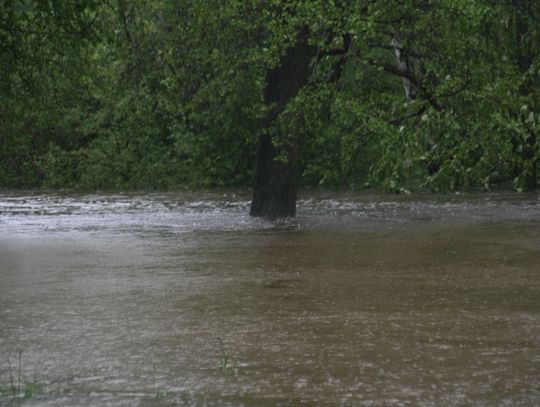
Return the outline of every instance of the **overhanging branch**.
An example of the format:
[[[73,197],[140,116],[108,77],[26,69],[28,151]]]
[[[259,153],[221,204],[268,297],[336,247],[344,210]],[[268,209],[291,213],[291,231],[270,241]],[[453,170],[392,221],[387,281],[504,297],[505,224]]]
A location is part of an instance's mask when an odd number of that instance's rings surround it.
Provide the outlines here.
[[[392,64],[372,59],[365,61],[370,65],[381,68],[386,72],[399,77],[408,79],[412,83],[417,86],[426,99],[431,105],[434,109],[440,112],[444,110],[444,106],[442,106],[432,94],[423,86],[421,82],[418,78],[414,73],[407,69],[403,69],[399,67]]]

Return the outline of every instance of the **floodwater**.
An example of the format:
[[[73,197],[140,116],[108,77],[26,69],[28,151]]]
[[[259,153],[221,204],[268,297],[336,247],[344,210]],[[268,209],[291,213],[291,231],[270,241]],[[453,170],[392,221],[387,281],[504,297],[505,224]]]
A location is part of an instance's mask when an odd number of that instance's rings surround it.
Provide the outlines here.
[[[249,218],[249,196],[243,192],[215,191],[210,192],[139,195],[79,195],[51,193],[0,193],[0,390],[0,405],[27,406],[432,406],[540,406],[540,194],[415,195],[405,196],[363,193],[304,193],[299,203],[297,219],[275,220]],[[23,389],[32,386],[37,389],[31,398],[9,396],[11,378]],[[22,350],[20,381],[18,377],[18,349]]]

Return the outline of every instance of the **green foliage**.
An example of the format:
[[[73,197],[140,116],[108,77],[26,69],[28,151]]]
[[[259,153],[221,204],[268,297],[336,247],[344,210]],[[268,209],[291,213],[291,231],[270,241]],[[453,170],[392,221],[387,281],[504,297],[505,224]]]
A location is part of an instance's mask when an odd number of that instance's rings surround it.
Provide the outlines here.
[[[269,107],[263,104],[265,73],[277,64],[302,30],[309,33],[309,43],[316,49],[308,82],[273,124],[277,143],[290,143],[298,153],[301,182],[305,185],[365,187],[372,186],[398,191],[419,189],[448,190],[464,188],[492,188],[505,182],[518,190],[534,187],[538,161],[540,65],[539,3],[531,0],[491,2],[485,0],[463,1],[302,1],[268,0],[231,1],[165,0],[46,2],[0,0],[0,181],[0,187],[28,187],[106,189],[166,189],[198,186],[249,185],[253,179],[255,153],[262,120]]]

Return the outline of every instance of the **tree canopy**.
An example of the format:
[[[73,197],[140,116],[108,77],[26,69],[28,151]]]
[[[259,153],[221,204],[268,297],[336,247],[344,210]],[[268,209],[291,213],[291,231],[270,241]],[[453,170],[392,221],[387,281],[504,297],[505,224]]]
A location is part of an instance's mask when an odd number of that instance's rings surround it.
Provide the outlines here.
[[[0,187],[31,187],[101,189],[158,189],[234,185],[255,185],[254,205],[283,195],[294,201],[296,185],[339,187],[380,187],[395,191],[426,189],[441,191],[468,188],[491,188],[502,183],[521,191],[537,187],[540,73],[540,3],[535,0],[330,0],[152,0],[65,1],[0,0]],[[274,203],[254,214],[272,214],[281,203]]]

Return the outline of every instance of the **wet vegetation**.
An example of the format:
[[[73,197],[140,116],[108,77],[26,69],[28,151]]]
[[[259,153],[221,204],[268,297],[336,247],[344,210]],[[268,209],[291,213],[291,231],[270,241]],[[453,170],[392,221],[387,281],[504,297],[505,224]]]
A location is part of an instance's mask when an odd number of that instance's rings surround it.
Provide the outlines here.
[[[362,188],[368,186],[398,191],[490,188],[501,184],[521,191],[538,186],[539,76],[540,3],[535,0],[473,1],[302,1],[264,0],[234,1],[162,0],[60,1],[0,0],[0,187],[78,188],[92,190],[167,189],[192,187],[255,185],[253,213],[293,214],[296,185]]]
[[[21,348],[17,352],[17,358],[16,365],[12,365],[11,360],[8,356],[7,361],[8,370],[7,375],[9,378],[9,383],[0,383],[0,402],[2,397],[9,398],[16,398],[20,397],[29,398],[36,396],[42,393],[43,389],[40,384],[25,380],[22,371],[22,356],[23,352]]]

